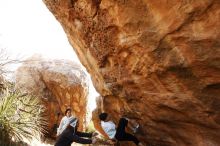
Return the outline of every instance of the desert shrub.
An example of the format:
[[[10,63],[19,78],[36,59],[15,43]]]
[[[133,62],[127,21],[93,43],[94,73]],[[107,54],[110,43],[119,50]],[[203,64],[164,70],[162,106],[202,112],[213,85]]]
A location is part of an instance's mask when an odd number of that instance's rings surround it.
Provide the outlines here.
[[[14,142],[19,142],[25,140],[23,139],[30,140],[37,135],[45,133],[47,124],[46,119],[44,115],[45,110],[39,98],[31,96],[27,94],[23,94],[19,92],[16,91],[12,92],[6,89],[4,93],[5,94],[1,94],[0,99],[0,145],[10,145]]]

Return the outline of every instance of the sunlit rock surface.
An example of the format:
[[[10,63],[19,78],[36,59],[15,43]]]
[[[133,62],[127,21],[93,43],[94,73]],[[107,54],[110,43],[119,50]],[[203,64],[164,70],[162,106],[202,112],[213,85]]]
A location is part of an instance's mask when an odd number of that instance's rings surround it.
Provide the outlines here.
[[[137,135],[139,139],[147,144],[163,146],[220,146],[220,36],[220,0],[184,0],[180,1],[172,0],[167,1],[163,0],[43,0],[47,6],[61,24],[65,31],[70,42],[77,53],[81,61],[90,73],[94,84],[97,90],[103,97],[103,109],[111,114],[116,122],[122,114],[126,114],[141,124],[141,132]]]
[[[110,138],[108,136],[104,131],[101,126],[101,122],[99,118],[99,114],[103,112],[102,103],[103,103],[102,101],[102,97],[100,96],[98,97],[96,97],[96,102],[97,108],[93,110],[92,115],[92,119],[94,126],[95,129],[106,139]]]
[[[56,129],[54,128],[55,124],[59,124],[60,120],[63,116],[66,109],[70,107],[74,115],[79,118],[80,122],[80,128],[82,129],[84,123],[86,119],[86,112],[88,89],[87,76],[79,65],[73,62],[65,60],[47,60],[42,58],[36,57],[32,57],[34,58],[29,59],[20,67],[18,69],[16,73],[16,88],[18,88],[25,92],[30,93],[42,99],[42,100],[45,105],[47,111],[49,127],[49,132],[55,134]]]

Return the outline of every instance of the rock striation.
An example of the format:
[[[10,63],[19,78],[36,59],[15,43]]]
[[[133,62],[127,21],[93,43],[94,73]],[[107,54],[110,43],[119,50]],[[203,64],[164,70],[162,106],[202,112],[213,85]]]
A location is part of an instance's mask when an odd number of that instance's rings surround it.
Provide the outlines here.
[[[65,60],[50,60],[35,56],[25,61],[22,66],[17,69],[16,74],[16,88],[33,95],[41,98],[46,109],[46,113],[48,118],[49,127],[49,135],[53,135],[56,131],[55,124],[59,124],[60,120],[64,115],[64,113],[67,108],[71,108],[74,115],[79,118],[81,130],[85,126],[88,89],[87,77],[85,73],[79,65],[73,62]]]
[[[138,138],[146,144],[161,146],[216,146],[220,145],[220,41],[220,0],[187,0],[179,1],[171,0],[167,1],[163,0],[54,0],[44,0],[46,5],[63,27],[70,42],[78,55],[80,60],[90,73],[96,89],[103,96],[103,111],[110,113],[116,123],[121,115],[126,115],[141,124],[140,130],[137,134]]]

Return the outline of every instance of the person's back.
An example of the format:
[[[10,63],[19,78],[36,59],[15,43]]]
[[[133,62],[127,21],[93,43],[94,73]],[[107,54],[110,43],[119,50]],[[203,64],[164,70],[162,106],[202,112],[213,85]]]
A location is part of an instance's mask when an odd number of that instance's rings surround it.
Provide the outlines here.
[[[103,113],[99,115],[99,119],[101,120],[101,126],[105,133],[108,135],[109,139],[113,139],[115,138],[116,130],[116,126],[113,122],[109,120],[108,115],[107,113]]]
[[[101,125],[106,134],[108,135],[110,139],[114,139],[116,132],[116,126],[112,121],[108,121],[104,122],[106,121],[101,121]]]

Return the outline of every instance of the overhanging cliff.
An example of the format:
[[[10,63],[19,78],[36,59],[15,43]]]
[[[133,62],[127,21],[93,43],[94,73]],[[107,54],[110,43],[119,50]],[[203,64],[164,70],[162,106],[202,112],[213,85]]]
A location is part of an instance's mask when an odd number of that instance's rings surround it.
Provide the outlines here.
[[[61,24],[65,31],[69,40],[83,64],[91,74],[93,82],[97,90],[103,97],[103,108],[113,116],[116,122],[121,115],[126,114],[141,124],[141,132],[137,135],[141,140],[147,144],[165,146],[215,146],[220,145],[220,37],[220,0],[187,0],[179,1],[171,0],[167,1],[163,0],[43,0],[47,6]]]

